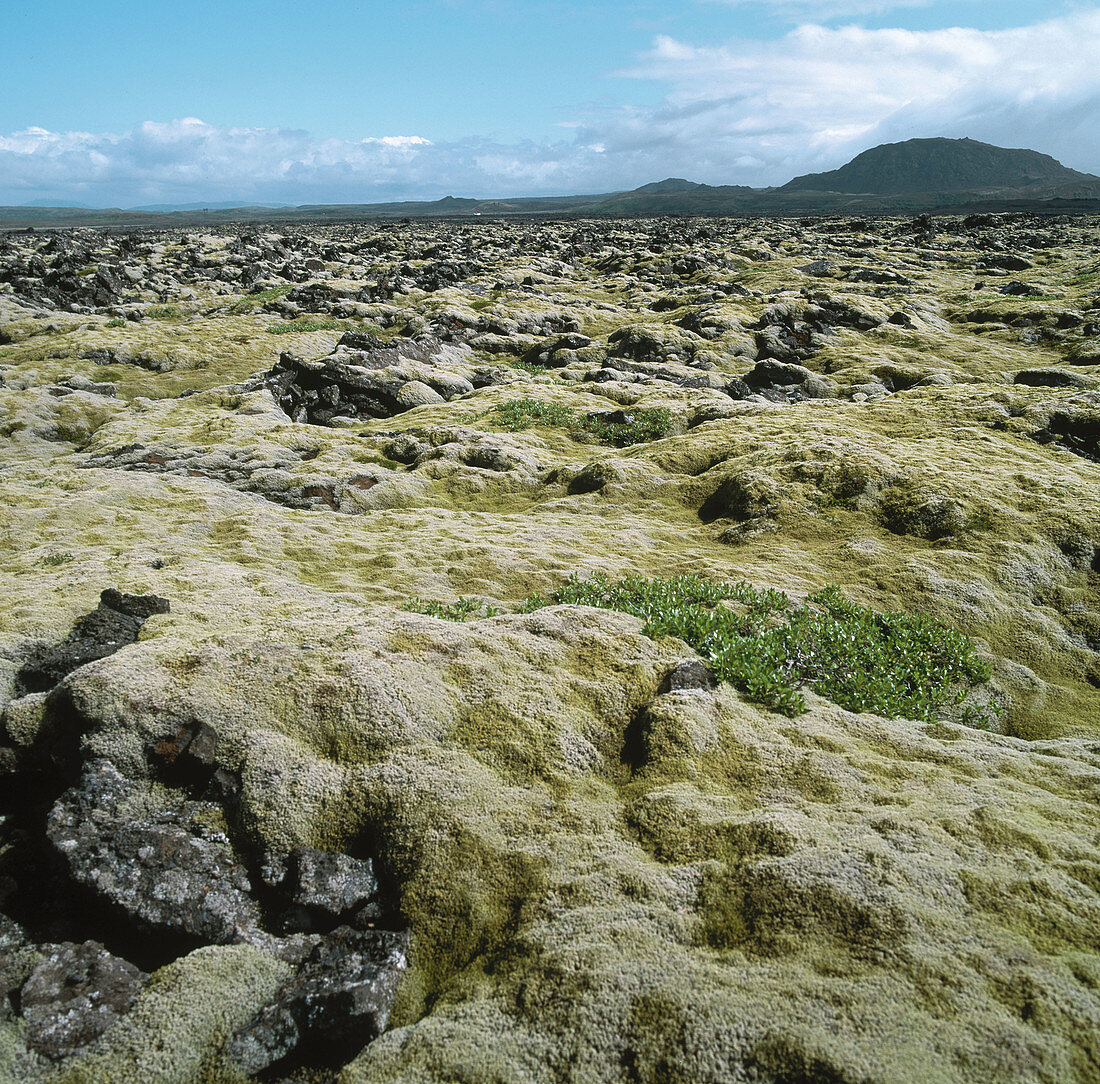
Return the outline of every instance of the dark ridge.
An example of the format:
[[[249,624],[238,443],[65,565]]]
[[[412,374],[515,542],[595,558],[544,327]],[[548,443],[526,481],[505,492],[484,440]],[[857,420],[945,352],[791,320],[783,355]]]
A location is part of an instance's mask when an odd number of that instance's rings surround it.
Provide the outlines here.
[[[780,191],[841,192],[886,195],[901,195],[981,189],[1029,189],[1041,185],[1044,196],[1091,197],[1100,195],[1100,178],[1068,169],[1052,157],[1032,150],[1003,148],[969,139],[928,138],[881,145],[861,153],[843,167],[828,172],[798,176],[782,187]]]

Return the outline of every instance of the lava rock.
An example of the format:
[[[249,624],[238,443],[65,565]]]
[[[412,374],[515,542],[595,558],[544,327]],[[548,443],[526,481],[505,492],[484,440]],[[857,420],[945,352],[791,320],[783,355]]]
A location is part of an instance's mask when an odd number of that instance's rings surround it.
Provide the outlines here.
[[[1014,384],[1036,387],[1070,387],[1079,388],[1087,386],[1087,381],[1078,375],[1055,369],[1036,369],[1032,370],[1023,370],[1017,373],[1013,380]]]
[[[66,943],[50,946],[23,986],[20,1001],[26,1028],[26,1041],[29,1048],[55,1061],[81,1053],[132,1007],[134,1000],[149,976],[127,961],[110,953],[98,942],[88,941],[82,944]]]
[[[1100,462],[1100,414],[1089,411],[1066,410],[1052,412],[1046,425],[1034,432],[1031,438],[1041,444],[1050,444],[1096,462]]]
[[[689,690],[709,690],[717,688],[717,682],[710,670],[701,659],[690,659],[680,662],[669,674],[662,688],[661,692],[671,692]]]
[[[996,269],[1008,271],[1019,271],[1028,269],[1034,266],[1033,262],[1023,257],[1012,254],[990,254],[982,257],[978,265],[982,269]]]
[[[806,398],[826,398],[836,394],[832,382],[802,366],[770,359],[760,361],[741,380],[752,391],[776,402],[796,402]]]
[[[110,655],[127,645],[135,642],[145,620],[154,614],[169,613],[169,600],[153,595],[141,596],[122,593],[114,589],[103,590],[97,609],[79,618],[66,640],[57,645],[35,649],[17,674],[16,687],[19,694],[47,691],[79,666]]]
[[[306,1053],[333,1065],[352,1058],[365,1044],[385,1032],[399,982],[408,965],[409,936],[408,932],[360,931],[344,925],[319,943],[280,991],[273,1003],[265,1008],[227,1043],[226,1058],[243,1072],[254,1074]]]
[[[333,915],[340,915],[360,908],[377,899],[379,884],[370,859],[357,859],[345,854],[327,852],[304,846],[292,852],[288,864],[295,886],[291,894],[294,902],[305,907],[315,908]]]
[[[123,776],[110,761],[100,759],[87,762],[79,784],[63,794],[47,817],[47,837],[66,862],[72,878],[149,929],[204,943],[228,944],[242,939],[260,924],[259,908],[250,896],[251,886],[247,873],[236,858],[226,835],[216,826],[222,821],[221,807],[209,802],[183,802],[177,807],[155,801],[150,792]]]
[[[1036,287],[1024,283],[1020,281],[1015,280],[1005,285],[997,288],[999,292],[1007,296],[1018,296],[1039,297],[1043,296],[1042,292]]]

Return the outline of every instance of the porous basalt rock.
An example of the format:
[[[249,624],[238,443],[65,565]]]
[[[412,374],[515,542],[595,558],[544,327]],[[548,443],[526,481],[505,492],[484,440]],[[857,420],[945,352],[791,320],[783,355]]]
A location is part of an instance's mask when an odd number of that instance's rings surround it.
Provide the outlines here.
[[[227,943],[243,939],[260,925],[260,910],[250,895],[251,883],[219,825],[222,810],[211,803],[187,802],[176,808],[160,802],[125,777],[107,760],[90,760],[78,785],[63,795],[49,814],[46,834],[67,865],[73,878],[148,928],[202,943]]]
[[[27,1045],[34,1051],[57,1061],[82,1053],[105,1031],[128,1012],[148,976],[127,961],[109,953],[100,944],[90,941],[80,945],[68,943],[50,947],[20,989],[20,1008],[27,1027]]]
[[[228,1062],[248,1073],[258,1073],[307,1051],[334,1065],[349,1061],[361,1048],[386,1030],[398,983],[407,967],[408,934],[377,931],[359,931],[342,926],[327,937],[307,956],[290,980],[277,992],[274,1001],[229,1040],[226,1051]]]

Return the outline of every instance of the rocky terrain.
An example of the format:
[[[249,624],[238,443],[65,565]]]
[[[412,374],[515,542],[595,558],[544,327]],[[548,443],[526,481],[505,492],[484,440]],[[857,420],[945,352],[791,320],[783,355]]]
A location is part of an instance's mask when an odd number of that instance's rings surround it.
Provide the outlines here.
[[[19,231],[0,236],[0,1080],[52,1082],[769,1082],[773,1084],[1097,1081],[1100,1067],[1100,219],[977,215],[948,217],[402,223],[183,231]]]

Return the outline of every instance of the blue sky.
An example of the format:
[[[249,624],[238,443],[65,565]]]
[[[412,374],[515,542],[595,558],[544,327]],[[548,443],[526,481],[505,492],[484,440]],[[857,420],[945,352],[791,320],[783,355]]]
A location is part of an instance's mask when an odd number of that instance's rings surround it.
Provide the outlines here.
[[[1047,151],[1077,169],[1099,172],[1100,4],[1026,0],[715,0],[585,4],[551,0],[412,0],[406,3],[201,0],[176,6],[107,0],[40,0],[0,7],[0,37],[12,44],[0,74],[0,203],[21,203],[51,197],[101,205],[252,199],[300,203],[617,190],[675,174],[710,183],[776,185],[801,172],[834,167],[870,145],[915,136],[958,135]]]

